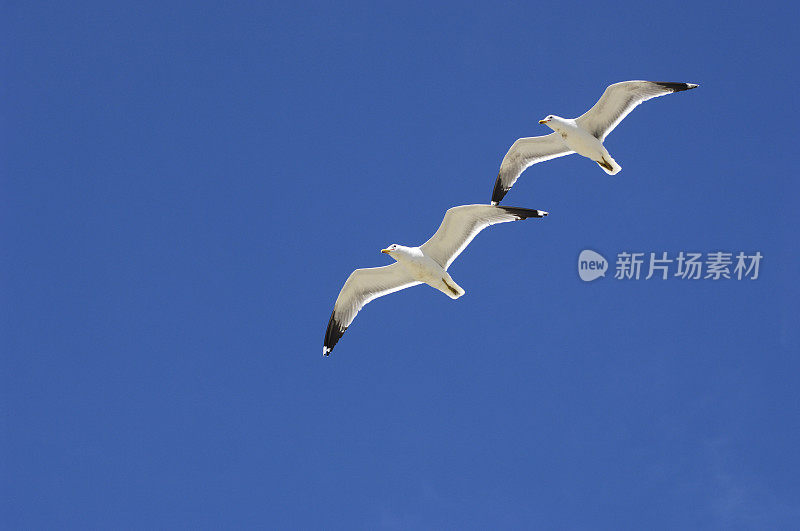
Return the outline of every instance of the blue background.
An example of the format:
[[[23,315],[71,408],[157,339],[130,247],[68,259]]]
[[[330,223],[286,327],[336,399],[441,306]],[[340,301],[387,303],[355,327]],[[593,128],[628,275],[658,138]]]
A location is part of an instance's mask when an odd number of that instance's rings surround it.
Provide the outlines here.
[[[797,7],[784,3],[615,4],[505,3],[281,3],[122,2],[32,3],[5,1],[0,9],[0,279],[1,403],[0,518],[8,528],[198,528],[240,527],[373,529],[568,528],[790,528],[800,519],[800,428],[797,206]],[[322,338],[337,293],[352,269],[390,263],[378,250],[390,243],[419,244],[432,235],[447,207],[489,201],[501,158],[516,138],[550,132],[536,121],[550,113],[576,117],[594,103],[608,83],[631,79],[697,82],[701,88],[646,102],[609,136],[605,144],[624,170],[612,178],[578,155],[528,168],[503,204],[549,210],[549,218],[501,225],[482,232],[449,271],[468,294],[455,302],[424,285],[375,301],[364,309],[328,359],[321,357]],[[620,251],[763,253],[759,280],[579,281],[575,261],[584,247],[613,258]]]

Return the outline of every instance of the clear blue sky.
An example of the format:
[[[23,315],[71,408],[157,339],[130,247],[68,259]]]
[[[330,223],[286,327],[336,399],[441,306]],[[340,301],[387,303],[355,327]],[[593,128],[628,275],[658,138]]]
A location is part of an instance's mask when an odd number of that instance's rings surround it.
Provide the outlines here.
[[[38,4],[7,1],[0,8],[0,391],[0,518],[8,528],[191,528],[464,529],[513,528],[790,528],[800,519],[800,427],[797,203],[797,7],[784,3],[636,3],[590,7],[567,3],[338,3],[79,2]],[[631,79],[698,82],[701,88],[644,103],[605,142],[624,170],[613,178],[577,155],[530,167],[503,204],[549,210],[549,218],[496,226],[481,234],[449,271],[468,293],[456,302],[423,285],[366,306],[329,358],[320,356],[324,332],[337,293],[352,269],[387,264],[379,250],[389,243],[418,244],[429,238],[449,206],[489,201],[501,158],[515,138],[550,132],[536,121],[550,113],[574,117],[587,109],[609,83]],[[620,251],[760,251],[764,257],[757,281],[621,281],[608,277],[586,284],[577,277],[576,256],[587,247],[612,258]]]

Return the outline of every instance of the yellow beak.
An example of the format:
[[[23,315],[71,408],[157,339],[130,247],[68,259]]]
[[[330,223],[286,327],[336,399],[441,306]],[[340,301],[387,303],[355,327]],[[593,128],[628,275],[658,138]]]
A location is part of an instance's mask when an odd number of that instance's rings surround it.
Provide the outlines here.
[[[548,122],[550,120],[543,119],[539,121],[539,124],[544,124]]]
[[[389,254],[390,253],[389,249],[383,249],[379,252],[386,254]]]

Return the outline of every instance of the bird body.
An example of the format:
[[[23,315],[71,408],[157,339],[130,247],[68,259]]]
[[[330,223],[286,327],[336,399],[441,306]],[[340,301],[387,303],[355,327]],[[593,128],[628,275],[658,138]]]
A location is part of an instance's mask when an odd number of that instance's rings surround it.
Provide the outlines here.
[[[576,153],[594,161],[610,175],[614,175],[622,169],[611,156],[601,141],[596,137],[578,125],[575,119],[567,119],[552,115],[540,122],[548,126],[561,136],[561,138],[568,150]]]
[[[395,245],[382,251],[396,260],[409,276],[419,283],[424,283],[440,291],[454,300],[465,294],[465,290],[456,284],[444,268],[433,259],[425,254],[421,247],[410,247]]]

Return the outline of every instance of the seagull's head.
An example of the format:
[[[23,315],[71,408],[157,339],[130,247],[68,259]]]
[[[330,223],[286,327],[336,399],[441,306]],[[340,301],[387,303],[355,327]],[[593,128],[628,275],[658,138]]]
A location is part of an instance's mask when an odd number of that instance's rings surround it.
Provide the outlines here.
[[[391,256],[396,259],[396,255],[394,253],[398,252],[401,247],[401,246],[397,244],[393,244],[383,249],[379,252],[390,255]]]
[[[559,119],[559,117],[554,115],[548,115],[548,116],[540,120],[539,119],[539,124],[547,124],[550,122],[556,121],[556,123]],[[553,126],[548,126],[551,127]]]

